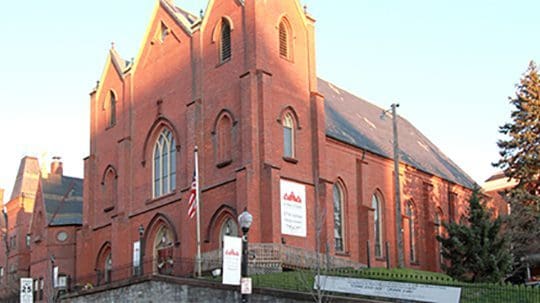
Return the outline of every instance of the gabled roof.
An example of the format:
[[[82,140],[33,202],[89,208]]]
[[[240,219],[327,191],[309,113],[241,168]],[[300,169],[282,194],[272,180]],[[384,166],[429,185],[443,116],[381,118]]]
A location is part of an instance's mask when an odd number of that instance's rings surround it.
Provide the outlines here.
[[[37,158],[33,157],[25,156],[21,160],[15,183],[12,191],[10,201],[22,195],[23,193],[28,194],[34,194],[36,193],[40,176],[40,167]]]
[[[200,21],[200,18],[197,16],[175,5],[170,5],[171,8],[176,16],[180,18],[184,18],[188,23],[192,25]]]
[[[71,225],[78,225],[82,224],[82,204],[83,180],[78,178],[69,177],[58,175],[51,175],[47,178],[43,178],[41,181],[44,204],[48,226]]]
[[[381,118],[383,109],[367,101],[357,97],[342,89],[338,88],[325,80],[319,79],[318,84],[318,90],[325,97],[326,131],[327,136],[389,159],[393,159],[393,134],[391,117]],[[400,161],[417,169],[472,189],[475,183],[470,177],[445,155],[417,129],[404,118],[398,116],[398,139],[400,150]]]

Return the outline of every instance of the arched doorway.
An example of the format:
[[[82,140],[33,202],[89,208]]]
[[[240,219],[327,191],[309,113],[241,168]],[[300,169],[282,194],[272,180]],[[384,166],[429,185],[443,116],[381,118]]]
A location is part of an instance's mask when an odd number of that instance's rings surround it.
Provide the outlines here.
[[[153,247],[154,265],[154,271],[158,273],[167,275],[172,274],[173,270],[174,261],[173,257],[174,237],[172,231],[165,225],[160,227],[154,239]]]

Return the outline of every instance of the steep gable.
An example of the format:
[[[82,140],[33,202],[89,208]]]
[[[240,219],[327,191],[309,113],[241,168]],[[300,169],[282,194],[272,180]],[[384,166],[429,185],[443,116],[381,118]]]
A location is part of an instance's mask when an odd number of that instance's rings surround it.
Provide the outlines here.
[[[200,18],[193,14],[175,5],[172,0],[158,0],[153,12],[134,63],[134,71],[138,71],[141,65],[143,66],[148,62],[152,52],[155,48],[152,46],[160,44],[156,36],[159,34],[161,24],[165,24],[168,31],[167,35],[173,38],[179,43],[190,38],[200,22]]]
[[[12,191],[10,201],[24,194],[29,194],[33,195],[36,193],[39,180],[40,176],[40,169],[39,164],[37,158],[31,157],[26,156],[21,160],[15,183]]]

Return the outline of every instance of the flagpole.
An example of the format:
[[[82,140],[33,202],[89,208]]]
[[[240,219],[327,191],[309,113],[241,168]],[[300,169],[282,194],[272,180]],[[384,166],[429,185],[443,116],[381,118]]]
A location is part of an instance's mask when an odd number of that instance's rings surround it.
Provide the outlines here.
[[[196,185],[196,202],[195,200],[196,205],[197,227],[196,233],[197,237],[197,254],[196,258],[197,266],[197,277],[202,277],[201,270],[201,265],[202,261],[201,256],[200,233],[200,182],[199,178],[198,157],[198,148],[199,147],[195,146],[195,163]]]

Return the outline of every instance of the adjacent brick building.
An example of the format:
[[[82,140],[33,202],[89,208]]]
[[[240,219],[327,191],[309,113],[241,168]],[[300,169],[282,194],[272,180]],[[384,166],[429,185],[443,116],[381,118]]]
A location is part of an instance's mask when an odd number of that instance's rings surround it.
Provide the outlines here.
[[[53,268],[58,267],[58,277],[67,284],[68,277],[75,277],[75,229],[81,225],[82,213],[82,192],[83,184],[82,179],[64,176],[62,164],[59,158],[54,158],[51,164],[50,171],[44,167],[40,166],[38,159],[33,157],[24,157],[21,162],[10,200],[6,203],[1,221],[2,231],[2,243],[0,247],[0,301],[6,302],[10,300],[17,301],[20,287],[19,282],[21,278],[31,277],[34,281],[34,297],[36,302],[41,302],[53,297],[61,288],[54,289],[52,284]]]
[[[283,267],[309,266],[316,250],[329,253],[335,265],[362,265],[385,266],[387,258],[393,266],[397,263],[391,119],[380,119],[382,109],[317,77],[315,50],[315,21],[296,0],[269,1],[211,0],[204,17],[195,16],[177,7],[172,1],[159,0],[138,55],[133,61],[123,60],[113,47],[110,51],[101,79],[91,95],[90,154],[85,160],[84,206],[82,227],[77,234],[77,282],[99,284],[133,275],[134,243],[142,241],[144,272],[193,270],[193,266],[182,266],[196,255],[196,222],[187,218],[187,200],[194,169],[193,151],[198,145],[200,166],[202,248],[206,270],[213,267],[209,260],[218,258],[223,234],[239,234],[236,216],[246,208],[255,218],[248,236],[257,262],[268,262]],[[439,247],[435,239],[444,220],[457,220],[464,214],[466,201],[474,182],[411,124],[399,116],[400,167],[405,266],[436,271],[440,269]],[[291,211],[290,201],[301,203],[296,219],[284,218],[281,213]]]

